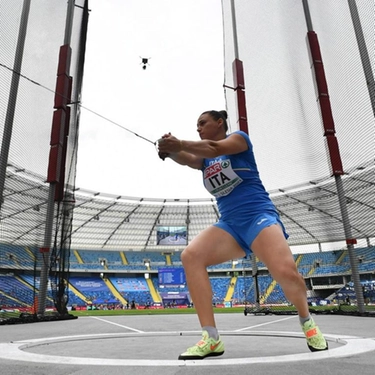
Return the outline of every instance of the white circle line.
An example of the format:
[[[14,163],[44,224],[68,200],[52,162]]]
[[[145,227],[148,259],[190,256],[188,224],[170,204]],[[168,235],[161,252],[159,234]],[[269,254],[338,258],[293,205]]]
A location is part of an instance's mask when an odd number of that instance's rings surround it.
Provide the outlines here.
[[[219,366],[240,365],[262,363],[280,363],[324,359],[340,358],[368,352],[375,351],[375,343],[372,339],[325,334],[326,339],[337,342],[344,343],[343,346],[325,351],[310,353],[303,353],[287,355],[246,358],[236,358],[190,361],[148,359],[150,360],[134,359],[117,359],[97,358],[56,356],[30,353],[23,350],[29,347],[36,346],[44,342],[62,341],[86,339],[92,338],[109,337],[109,335],[82,335],[30,340],[26,341],[9,343],[0,343],[0,358],[9,360],[38,363],[103,366],[164,367],[162,366],[174,367],[197,366]],[[293,332],[267,332],[262,334],[280,336],[287,334],[290,337],[301,338],[300,334]],[[228,331],[226,335],[231,335]],[[256,333],[260,336],[261,332]]]

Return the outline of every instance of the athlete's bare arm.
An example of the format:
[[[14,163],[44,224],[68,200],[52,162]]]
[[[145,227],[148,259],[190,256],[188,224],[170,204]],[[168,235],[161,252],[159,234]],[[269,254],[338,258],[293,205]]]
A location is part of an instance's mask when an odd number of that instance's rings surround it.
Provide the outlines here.
[[[168,153],[170,158],[179,164],[188,166],[195,169],[201,169],[204,158],[213,158],[222,155],[236,154],[244,151],[248,149],[246,141],[240,134],[233,134],[224,139],[216,141],[211,140],[191,141],[180,140],[169,134],[162,137],[164,138],[159,143],[159,151],[163,153]]]

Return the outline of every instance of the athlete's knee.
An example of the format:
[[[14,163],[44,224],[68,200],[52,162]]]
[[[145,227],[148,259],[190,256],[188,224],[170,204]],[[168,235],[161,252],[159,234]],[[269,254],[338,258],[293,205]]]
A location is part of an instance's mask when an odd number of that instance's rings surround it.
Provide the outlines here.
[[[209,265],[209,261],[205,255],[207,255],[198,247],[189,245],[189,246],[185,248],[181,254],[181,261],[184,268],[192,268],[201,269],[208,266]]]
[[[188,246],[189,247],[185,248],[181,254],[181,261],[183,266],[186,267],[187,267],[194,263],[198,260],[196,255],[194,249]]]
[[[273,272],[273,278],[280,283],[292,283],[297,285],[303,283],[304,283],[302,276],[300,275],[296,266],[295,263],[286,262],[286,263],[276,266]]]

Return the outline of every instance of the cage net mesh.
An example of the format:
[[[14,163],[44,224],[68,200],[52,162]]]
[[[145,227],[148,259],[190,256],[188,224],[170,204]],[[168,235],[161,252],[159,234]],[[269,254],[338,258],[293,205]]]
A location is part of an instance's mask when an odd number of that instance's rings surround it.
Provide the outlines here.
[[[84,0],[75,2],[73,21],[69,26],[67,20],[71,13],[67,3],[56,0],[47,2],[38,0],[32,1],[15,0],[1,3],[0,20],[1,43],[0,48],[0,78],[1,82],[0,101],[0,136],[2,141],[0,182],[1,206],[0,237],[0,305],[3,309],[1,319],[17,319],[19,311],[27,319],[34,320],[39,315],[47,317],[52,310],[64,315],[66,311],[67,296],[66,281],[69,276],[69,243],[74,201],[74,188],[78,130],[80,92],[86,32],[87,4]],[[52,136],[55,112],[59,109],[65,113],[70,113],[70,120],[65,126],[69,129],[68,138],[62,155],[66,153],[65,176],[56,171],[57,179],[51,179],[49,169],[50,150],[54,147]],[[57,104],[58,96],[57,81],[60,51],[60,46],[70,44],[71,52],[70,65],[67,69],[72,81],[69,105],[60,108]],[[59,134],[59,143],[63,144],[64,136]]]
[[[236,100],[234,62],[236,58],[243,62],[248,131],[253,144],[261,178],[274,201],[290,235],[289,242],[305,254],[308,244],[341,241],[342,245],[321,254],[306,254],[296,257],[297,264],[306,281],[309,292],[341,284],[335,274],[343,273],[347,291],[353,301],[352,260],[358,268],[366,302],[374,279],[374,247],[370,246],[375,226],[373,207],[374,188],[375,100],[375,87],[374,83],[375,7],[373,1],[308,1],[309,16],[304,7],[304,2],[291,0],[279,2],[251,0],[233,2],[223,1],[226,100],[229,118],[238,119],[238,104]],[[332,168],[324,131],[314,70],[307,36],[309,19],[318,38],[327,84],[335,130],[344,173],[338,180],[343,186],[343,194],[339,194],[337,179]],[[282,299],[264,266],[258,267],[259,295],[250,300],[262,303],[281,303]],[[350,261],[344,239],[355,238],[357,242]],[[230,124],[232,131],[239,129],[239,122]],[[300,232],[302,216],[308,225]],[[347,211],[348,220],[342,213],[342,205]],[[322,236],[317,242],[317,229]],[[312,287],[313,282],[322,285]]]
[[[339,202],[337,179],[332,174],[307,39],[307,25],[302,1],[235,0],[236,27],[233,33],[231,1],[222,1],[225,57],[225,93],[231,131],[239,129],[234,87],[233,62],[236,56],[243,62],[248,126],[262,180],[273,199],[290,236],[289,241],[300,273],[305,278],[309,302],[312,308],[319,304],[332,303],[343,311],[358,311],[357,293],[353,279],[353,259],[360,278],[366,309],[375,303],[374,143],[375,139],[374,112],[374,4],[372,0],[355,1],[309,0],[312,26],[318,37],[327,81],[332,112],[344,173],[340,178],[343,190],[343,202]],[[158,293],[157,265],[182,267],[178,252],[158,254],[153,238],[157,225],[186,225],[189,241],[203,229],[217,220],[218,212],[214,203],[145,202],[117,197],[97,197],[93,192],[81,195],[75,192],[75,171],[78,143],[80,88],[82,83],[87,15],[87,1],[75,1],[70,45],[72,50],[70,74],[73,80],[70,109],[70,126],[67,147],[64,185],[52,190],[47,178],[60,47],[65,44],[68,8],[68,2],[32,0],[25,25],[25,0],[0,3],[0,22],[0,135],[2,142],[0,166],[1,197],[0,246],[0,322],[18,317],[20,312],[30,321],[43,310],[65,314],[68,305],[85,308],[87,301],[93,301],[105,291],[112,301],[131,301],[130,294],[116,293],[114,274],[121,272],[143,279],[146,271],[151,283],[135,297],[143,300],[154,299],[146,290],[155,288]],[[228,304],[245,306],[245,313],[296,313],[279,287],[260,260],[248,258],[209,269],[214,292],[213,303],[222,305]],[[345,221],[357,243],[352,250],[346,243]],[[51,221],[51,192],[62,195],[62,200],[54,202]],[[138,256],[126,249],[151,250]],[[342,217],[342,204],[347,210],[349,223]],[[95,278],[85,279],[84,274],[95,274]],[[75,281],[69,282],[72,269]],[[152,263],[146,268],[145,260]],[[71,252],[71,241],[75,247]]]

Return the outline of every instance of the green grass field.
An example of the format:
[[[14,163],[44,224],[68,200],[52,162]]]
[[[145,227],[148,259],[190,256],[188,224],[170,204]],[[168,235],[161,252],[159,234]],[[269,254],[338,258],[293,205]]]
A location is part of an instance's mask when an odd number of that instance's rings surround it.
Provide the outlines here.
[[[70,311],[69,314],[77,317],[92,316],[98,316],[145,315],[191,314],[195,314],[196,310],[193,308],[172,308],[168,309],[152,309],[118,310],[90,310]],[[341,313],[354,314],[358,311],[356,306],[340,305],[342,306],[322,306],[309,308],[312,313],[323,313],[328,314],[333,313]],[[297,313],[293,306],[277,306],[265,312],[268,314],[282,315]],[[223,308],[214,308],[214,313],[217,314],[245,313],[245,309],[242,305],[241,307]],[[0,319],[4,319],[19,318],[21,313],[16,311],[12,312],[0,312]],[[375,312],[375,305],[366,306],[366,312]],[[254,311],[248,308],[246,312],[250,314]],[[51,314],[47,311],[46,315]]]
[[[196,312],[194,308],[172,308],[170,309],[151,309],[129,310],[100,310],[78,311],[71,311],[70,314],[77,316],[91,316],[136,315],[155,315],[178,314],[195,314]],[[340,312],[349,313],[358,311],[356,306],[340,305],[342,306],[332,306],[329,305],[325,306],[310,307],[310,311],[313,313],[329,313]],[[285,314],[296,313],[296,309],[292,306],[279,306],[270,308],[268,314]],[[242,306],[238,307],[224,308],[214,308],[214,313],[217,314],[244,313],[246,309]],[[370,306],[366,306],[366,311],[375,311],[375,305]],[[251,314],[251,307],[246,310]]]
[[[74,311],[68,312],[75,316],[104,316],[127,315],[165,315],[188,314],[195,314],[196,312],[194,308],[177,308],[175,309],[172,308],[168,309],[151,309],[129,310],[100,310],[78,311]],[[215,308],[214,311],[216,313],[244,313],[244,307],[235,307],[233,308]]]
[[[145,315],[152,315],[185,314],[195,314],[196,312],[194,308],[177,308],[175,309],[156,309],[114,310],[91,310],[69,311],[69,314],[79,317],[92,316],[112,316]],[[244,313],[244,307],[236,307],[234,308],[214,308],[215,313]],[[0,319],[5,319],[18,318],[21,313],[16,311],[12,312],[0,312]],[[52,313],[46,313],[47,315]]]

